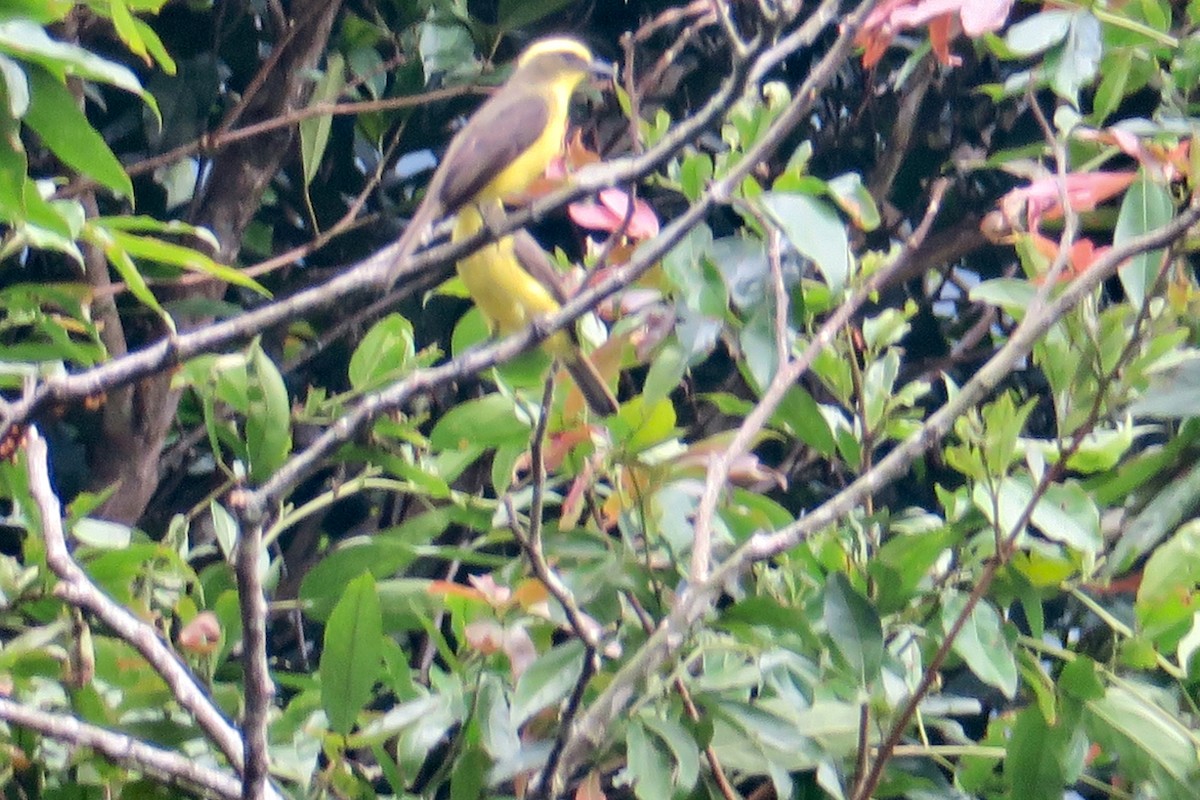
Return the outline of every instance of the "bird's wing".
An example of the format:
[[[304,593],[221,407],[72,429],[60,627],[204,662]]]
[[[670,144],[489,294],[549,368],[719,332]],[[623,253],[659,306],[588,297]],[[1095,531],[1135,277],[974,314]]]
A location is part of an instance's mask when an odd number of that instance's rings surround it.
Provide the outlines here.
[[[568,300],[563,284],[563,277],[539,243],[523,228],[512,233],[514,252],[520,265],[544,287],[560,305]]]
[[[548,116],[548,103],[533,92],[506,93],[502,91],[482,105],[454,139],[446,154],[444,180],[439,192],[443,213],[453,213],[473,198],[505,168],[537,141],[545,130]]]

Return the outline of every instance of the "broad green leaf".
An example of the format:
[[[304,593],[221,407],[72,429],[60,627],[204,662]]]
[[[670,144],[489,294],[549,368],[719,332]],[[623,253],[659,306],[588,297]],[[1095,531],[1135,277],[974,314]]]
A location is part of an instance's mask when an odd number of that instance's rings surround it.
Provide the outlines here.
[[[674,436],[677,418],[674,407],[669,398],[664,398],[651,405],[645,403],[643,397],[637,396],[628,402],[623,404],[610,424],[615,439],[623,443],[625,448],[632,453],[639,453]]]
[[[291,448],[291,411],[289,398],[281,373],[256,342],[250,350],[247,366],[247,397],[245,435],[250,476],[254,481],[262,482],[269,478],[286,460]]]
[[[302,120],[299,124],[304,181],[306,187],[310,185],[318,169],[327,145],[332,125],[332,114],[324,114]],[[333,52],[328,57],[325,71],[317,82],[310,99],[310,105],[336,101],[345,85],[345,62],[340,53]]]
[[[874,230],[881,224],[881,217],[874,199],[863,182],[861,176],[855,172],[849,172],[830,179],[827,183],[827,187],[832,197],[842,211],[848,215],[861,230],[869,232]]]
[[[484,788],[490,761],[485,753],[476,746],[471,746],[455,760],[455,767],[450,776],[450,800],[480,800],[485,797]]]
[[[1135,57],[1135,48],[1120,48],[1106,54],[1102,75],[1094,97],[1091,119],[1098,127],[1118,108],[1125,95]]]
[[[1036,707],[1031,706],[1018,713],[1004,764],[1004,775],[1014,798],[1018,797],[1024,800],[1061,800],[1067,775],[1067,755],[1071,732],[1063,726],[1050,726]]]
[[[1122,574],[1140,557],[1149,552],[1193,514],[1200,503],[1200,463],[1193,463],[1191,467],[1174,477],[1148,501],[1139,513],[1125,525],[1122,535],[1114,547],[1105,566],[1105,573],[1111,577]]]
[[[636,719],[667,746],[675,763],[674,776],[674,784],[676,791],[690,791],[699,778],[699,752],[695,738],[676,721],[650,713],[643,713]]]
[[[1145,565],[1135,607],[1143,632],[1150,637],[1158,637],[1165,633],[1173,633],[1172,639],[1176,641],[1191,624],[1196,602],[1196,588],[1200,581],[1200,521],[1193,520],[1186,523],[1170,538],[1154,550]]]
[[[344,735],[350,732],[360,711],[370,699],[382,665],[382,618],[374,580],[369,573],[363,573],[348,584],[326,625],[319,670],[322,705],[328,718],[331,730]]]
[[[665,753],[660,750],[653,737],[649,736],[639,720],[629,722],[626,733],[626,751],[627,765],[626,770],[633,785],[635,794],[638,800],[663,800],[672,796],[670,763]]]
[[[835,211],[824,201],[808,194],[772,192],[761,195],[762,205],[775,221],[796,250],[814,262],[823,275],[831,290],[840,292],[849,278],[851,266],[848,236],[845,225]]]
[[[675,339],[668,339],[659,349],[650,364],[641,388],[641,396],[644,402],[654,404],[666,398],[682,384],[687,367],[687,355]]]
[[[128,198],[133,198],[132,182],[102,136],[94,129],[78,106],[75,98],[62,82],[44,69],[31,65],[26,70],[30,84],[30,104],[24,119],[60,160],[81,173],[93,178],[119,195]]]
[[[1167,189],[1154,181],[1143,172],[1125,193],[1113,235],[1114,245],[1119,246],[1136,237],[1153,231],[1167,224],[1174,215],[1174,205]],[[1156,281],[1164,262],[1165,250],[1159,249],[1135,256],[1119,269],[1120,280],[1130,303],[1135,307],[1140,307]]]
[[[819,406],[808,391],[799,385],[793,385],[788,389],[771,419],[771,426],[796,436],[819,453],[826,456],[830,455],[834,452],[836,445],[832,431]]]
[[[824,598],[824,622],[833,647],[839,652],[856,675],[861,686],[866,687],[872,686],[879,676],[883,655],[883,637],[881,624],[878,614],[868,601],[853,588],[844,574],[837,572],[831,574],[826,584]]]
[[[1029,281],[1010,278],[998,278],[982,282],[970,290],[970,300],[995,305],[1018,320],[1022,319],[1038,289]]]
[[[75,522],[71,528],[71,533],[74,538],[89,546],[107,549],[119,549],[128,547],[131,541],[132,530],[129,526],[94,518],[83,518]]]
[[[479,713],[482,745],[495,761],[511,760],[516,757],[521,748],[521,742],[517,727],[512,721],[509,703],[499,677],[495,673],[486,672],[481,675],[477,702]]]
[[[412,367],[415,356],[415,349],[412,324],[400,314],[390,314],[373,325],[361,340],[351,356],[348,368],[348,376],[352,387],[359,391],[369,390],[399,377]]]
[[[576,639],[553,648],[542,655],[522,673],[516,684],[511,709],[513,724],[519,727],[536,713],[566,697],[573,690],[582,673],[584,653],[583,644]]]
[[[1057,58],[1047,57],[1046,64],[1051,71],[1051,84],[1058,95],[1078,108],[1078,96],[1081,89],[1091,84],[1095,78],[1103,51],[1102,30],[1098,19],[1089,12],[1082,10],[1073,14],[1067,37],[1060,51],[1056,51]]]
[[[1174,714],[1155,702],[1153,689],[1149,686],[1122,682],[1122,685],[1110,685],[1102,698],[1086,702],[1088,729],[1094,738],[1118,748],[1126,748],[1134,764],[1140,762],[1161,770],[1184,787],[1194,788],[1198,761],[1197,748],[1189,730]]]
[[[1043,52],[1064,39],[1069,31],[1073,15],[1071,11],[1051,9],[1033,15],[1010,26],[1006,33],[1004,42],[1009,51],[1016,57],[1027,57]]]
[[[876,601],[882,613],[899,610],[913,596],[920,584],[928,578],[930,569],[934,564],[959,537],[950,527],[940,527],[932,530],[910,534],[897,534],[888,539],[868,566],[869,573],[875,578],[878,594]]]
[[[1076,482],[1049,485],[1037,501],[1030,521],[1044,536],[1081,552],[1098,553],[1103,544],[1100,529],[1099,510],[1089,496]],[[973,493],[973,499],[978,509],[1006,535],[1011,533],[1034,496],[1034,488],[1028,477],[1006,477],[999,483],[997,497],[993,500],[984,482],[976,483]]]
[[[964,659],[971,671],[983,682],[1003,692],[1006,697],[1013,698],[1017,690],[1018,674],[1015,658],[1010,644],[1004,635],[1003,624],[998,613],[986,599],[981,599],[972,610],[953,645],[954,652]],[[960,616],[966,607],[967,595],[952,590],[943,596],[942,607],[942,629],[948,633],[955,620]]]
[[[456,450],[466,444],[485,447],[493,447],[513,441],[528,441],[530,427],[518,418],[511,400],[496,393],[478,399],[460,403],[452,408],[438,420],[430,434],[430,445],[436,449],[445,450]]]

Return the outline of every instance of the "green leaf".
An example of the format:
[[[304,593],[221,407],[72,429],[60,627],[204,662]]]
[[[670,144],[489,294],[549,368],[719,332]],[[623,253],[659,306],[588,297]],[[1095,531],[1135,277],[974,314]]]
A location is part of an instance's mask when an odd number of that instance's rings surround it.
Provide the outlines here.
[[[661,751],[653,739],[637,719],[629,723],[626,733],[627,772],[633,784],[635,794],[638,800],[663,800],[672,796],[670,776],[671,770],[666,754]]]
[[[382,618],[374,580],[369,573],[364,573],[349,583],[326,623],[323,647],[319,667],[322,706],[326,712],[331,730],[344,735],[350,732],[360,711],[371,698],[374,685],[382,666]]]
[[[1200,581],[1200,521],[1193,520],[1184,524],[1176,533],[1153,552],[1144,567],[1142,581],[1138,589],[1135,609],[1144,634],[1154,638],[1170,632],[1172,640],[1177,640],[1191,623],[1196,603],[1196,588]]]
[[[1018,320],[1022,319],[1038,289],[1027,280],[1008,278],[999,278],[986,281],[972,288],[969,294],[971,301],[995,305]]]
[[[1037,708],[1031,705],[1018,714],[1004,763],[1004,775],[1014,798],[1025,800],[1061,800],[1066,779],[1066,764],[1071,732],[1062,727],[1048,725]]]
[[[1051,9],[1033,15],[1010,26],[1005,35],[1004,44],[1014,57],[1021,58],[1031,56],[1045,51],[1064,39],[1069,32],[1073,15],[1071,11]]]
[[[20,63],[0,54],[0,76],[3,80],[6,97],[5,104],[13,119],[18,119],[24,116],[29,106],[30,98],[30,92],[28,79]]]
[[[857,172],[849,172],[828,180],[827,187],[831,196],[842,211],[848,215],[861,230],[869,232],[875,230],[881,223],[881,217],[874,199]]]
[[[687,367],[687,355],[677,341],[672,338],[664,342],[655,355],[648,368],[645,379],[642,384],[641,396],[644,401],[653,405],[666,398],[682,384]]]
[[[93,178],[117,194],[127,198],[133,198],[132,182],[102,136],[92,127],[71,93],[62,82],[44,69],[31,65],[27,70],[30,87],[30,104],[24,119],[50,149],[66,164],[83,174]]]
[[[239,526],[232,514],[216,501],[211,501],[209,507],[214,535],[228,563],[232,563],[240,532]]]
[[[245,435],[250,477],[255,481],[262,482],[269,478],[286,460],[291,448],[291,432],[290,401],[282,376],[257,342],[251,346],[247,363],[248,372]]]
[[[1112,550],[1105,568],[1105,574],[1113,576],[1122,574],[1140,557],[1150,551],[1194,512],[1200,502],[1200,463],[1193,463],[1190,468],[1173,478],[1150,499],[1136,516],[1126,524],[1122,535]]]
[[[1109,116],[1115,112],[1126,95],[1126,90],[1135,56],[1135,48],[1121,48],[1106,54],[1102,72],[1102,76],[1094,97],[1091,121],[1099,127]]]
[[[1160,770],[1178,782],[1185,791],[1194,788],[1198,756],[1196,746],[1187,728],[1172,713],[1155,702],[1155,690],[1146,685],[1122,682],[1125,685],[1110,685],[1104,697],[1086,702],[1088,728],[1093,737],[1120,750],[1129,757],[1131,766],[1141,763]]]
[[[1057,58],[1047,58],[1046,62],[1051,71],[1051,83],[1056,93],[1077,108],[1079,91],[1092,83],[1097,73],[1103,51],[1102,32],[1101,25],[1095,16],[1084,9],[1072,15],[1069,33]]]
[[[622,404],[616,417],[610,420],[611,429],[615,440],[622,442],[626,450],[632,453],[638,453],[664,441],[674,435],[677,418],[674,407],[669,398],[664,398],[651,405],[647,404],[640,395],[627,402]]]
[[[835,211],[826,202],[807,194],[770,191],[761,195],[761,203],[797,251],[814,262],[823,275],[831,290],[840,291],[848,281],[851,267],[849,243],[845,225]]]
[[[124,0],[108,0],[108,7],[112,23],[119,37],[132,52],[143,60],[149,62],[148,50],[139,30],[135,24],[135,20]]]
[[[211,258],[193,249],[151,237],[133,235],[113,228],[111,234],[124,250],[134,257],[148,260],[213,277],[225,282],[250,289],[266,297],[270,296],[269,292],[258,282],[234,268],[218,263]]]
[[[498,28],[502,31],[514,31],[522,29],[535,22],[560,10],[568,5],[571,0],[499,0],[497,11]]]
[[[303,119],[299,124],[304,181],[306,187],[310,185],[318,169],[327,145],[332,125],[332,114],[323,114]],[[317,82],[309,102],[312,105],[336,101],[345,85],[345,62],[340,53],[333,52],[328,57],[325,71]]]
[[[1010,699],[1014,698],[1017,689],[1018,673],[1015,658],[1010,645],[1004,634],[1002,621],[998,613],[986,599],[981,599],[972,610],[953,645],[954,652],[963,658],[969,668],[983,682],[999,690]],[[942,603],[942,628],[948,633],[955,620],[961,615],[966,606],[967,595],[952,590],[944,595]]]
[[[584,653],[583,644],[576,639],[553,648],[533,662],[518,678],[513,697],[511,710],[513,725],[520,727],[536,713],[567,696],[573,690],[582,673]]]
[[[881,611],[885,613],[898,610],[915,594],[920,584],[928,578],[930,568],[958,538],[952,528],[940,527],[935,529],[911,534],[897,534],[887,541],[868,565],[869,572],[875,579],[878,590],[876,601]]]
[[[1097,553],[1103,548],[1099,510],[1086,491],[1075,482],[1049,485],[1037,501],[1030,521],[1046,537],[1083,553]],[[1034,487],[1027,476],[1005,478],[1000,482],[995,504],[985,483],[977,483],[972,494],[974,502],[987,519],[1007,535],[1011,533],[1034,496]]]
[[[393,313],[380,320],[371,327],[355,349],[348,366],[348,376],[352,387],[359,391],[365,391],[382,385],[401,376],[411,368],[415,359],[415,349],[412,324],[401,315]]]
[[[165,46],[153,28],[143,20],[135,17],[133,21],[134,29],[141,38],[148,53],[161,68],[163,72],[170,76],[175,76],[177,72],[177,65],[167,50]]]
[[[430,443],[433,448],[441,450],[456,450],[466,444],[484,447],[493,447],[513,441],[527,441],[529,436],[529,426],[518,418],[510,399],[497,394],[492,394],[481,398],[457,404],[439,419],[430,434]]]
[[[854,589],[843,573],[835,572],[830,575],[825,587],[823,619],[833,646],[855,673],[861,686],[869,687],[878,679],[883,657],[883,638],[881,622],[877,613],[867,600]]]
[[[478,800],[484,797],[484,784],[490,762],[486,754],[477,747],[470,747],[455,760],[455,767],[450,776],[450,800]]]
[[[771,419],[771,426],[797,437],[822,455],[829,456],[834,452],[836,445],[832,431],[819,406],[808,391],[798,385],[793,385],[788,389]]]
[[[650,712],[645,712],[638,716],[637,721],[643,725],[667,746],[675,763],[674,778],[675,793],[691,791],[699,776],[699,752],[695,738],[679,723],[671,719],[656,715]]]
[[[76,521],[71,527],[72,536],[83,544],[104,549],[122,549],[129,546],[132,536],[132,530],[129,526],[105,520],[90,518],[84,518]]]
[[[175,321],[160,304],[142,275],[129,255],[108,232],[96,225],[93,220],[85,229],[86,238],[104,252],[107,260],[112,265],[135,298],[157,313],[172,334],[176,331]]]
[[[153,99],[142,87],[140,82],[134,73],[124,66],[102,58],[81,47],[51,39],[41,26],[27,20],[10,20],[0,23],[0,51],[22,59],[40,64],[61,79],[70,76],[106,83],[138,95],[157,112]]]
[[[1114,245],[1119,246],[1133,238],[1153,231],[1167,224],[1174,216],[1174,206],[1167,188],[1155,182],[1143,172],[1127,191],[1122,202],[1113,236]],[[1119,271],[1120,280],[1130,303],[1136,308],[1143,304],[1147,293],[1152,288],[1163,265],[1165,250],[1160,249],[1133,256]]]

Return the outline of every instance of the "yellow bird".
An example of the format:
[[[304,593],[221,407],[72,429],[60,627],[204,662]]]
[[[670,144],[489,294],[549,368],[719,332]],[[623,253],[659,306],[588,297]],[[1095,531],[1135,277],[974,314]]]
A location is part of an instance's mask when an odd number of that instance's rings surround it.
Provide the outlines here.
[[[495,334],[508,335],[524,329],[535,319],[555,313],[566,300],[559,273],[543,249],[527,231],[521,229],[481,248],[457,262],[457,270],[465,286]],[[600,415],[614,414],[619,408],[616,399],[593,363],[581,351],[573,329],[569,328],[554,333],[543,344],[544,349],[567,369],[591,410]],[[460,210],[453,234],[455,240],[465,238],[480,229],[483,222],[477,209],[471,207]]]
[[[404,260],[424,242],[437,219],[456,213],[469,204],[479,207],[485,218],[500,208],[505,198],[522,192],[543,174],[554,157],[563,151],[570,100],[577,87],[589,76],[613,77],[612,67],[596,59],[584,44],[572,38],[557,37],[534,42],[518,57],[516,69],[505,83],[483,103],[451,141],[442,162],[431,179],[424,198],[397,243],[387,285],[394,283]]]

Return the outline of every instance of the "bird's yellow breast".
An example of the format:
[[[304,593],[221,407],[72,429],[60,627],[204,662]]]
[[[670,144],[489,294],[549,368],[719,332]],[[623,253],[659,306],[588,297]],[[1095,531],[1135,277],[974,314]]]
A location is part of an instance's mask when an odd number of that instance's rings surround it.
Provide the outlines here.
[[[543,99],[549,104],[545,128],[534,142],[514,159],[480,190],[475,201],[490,204],[524,192],[536,180],[544,174],[548,165],[562,150],[567,127],[570,98],[578,84],[577,80],[563,79],[550,86]]]
[[[465,287],[494,332],[500,335],[507,335],[523,330],[535,319],[552,314],[561,307],[549,291],[522,267],[514,251],[511,237],[504,237],[496,242],[486,245],[457,263],[457,271]],[[481,223],[477,212],[472,209],[460,214],[456,223],[454,238],[461,239],[477,231]],[[555,355],[571,351],[568,337],[560,331],[544,343],[547,351]]]

